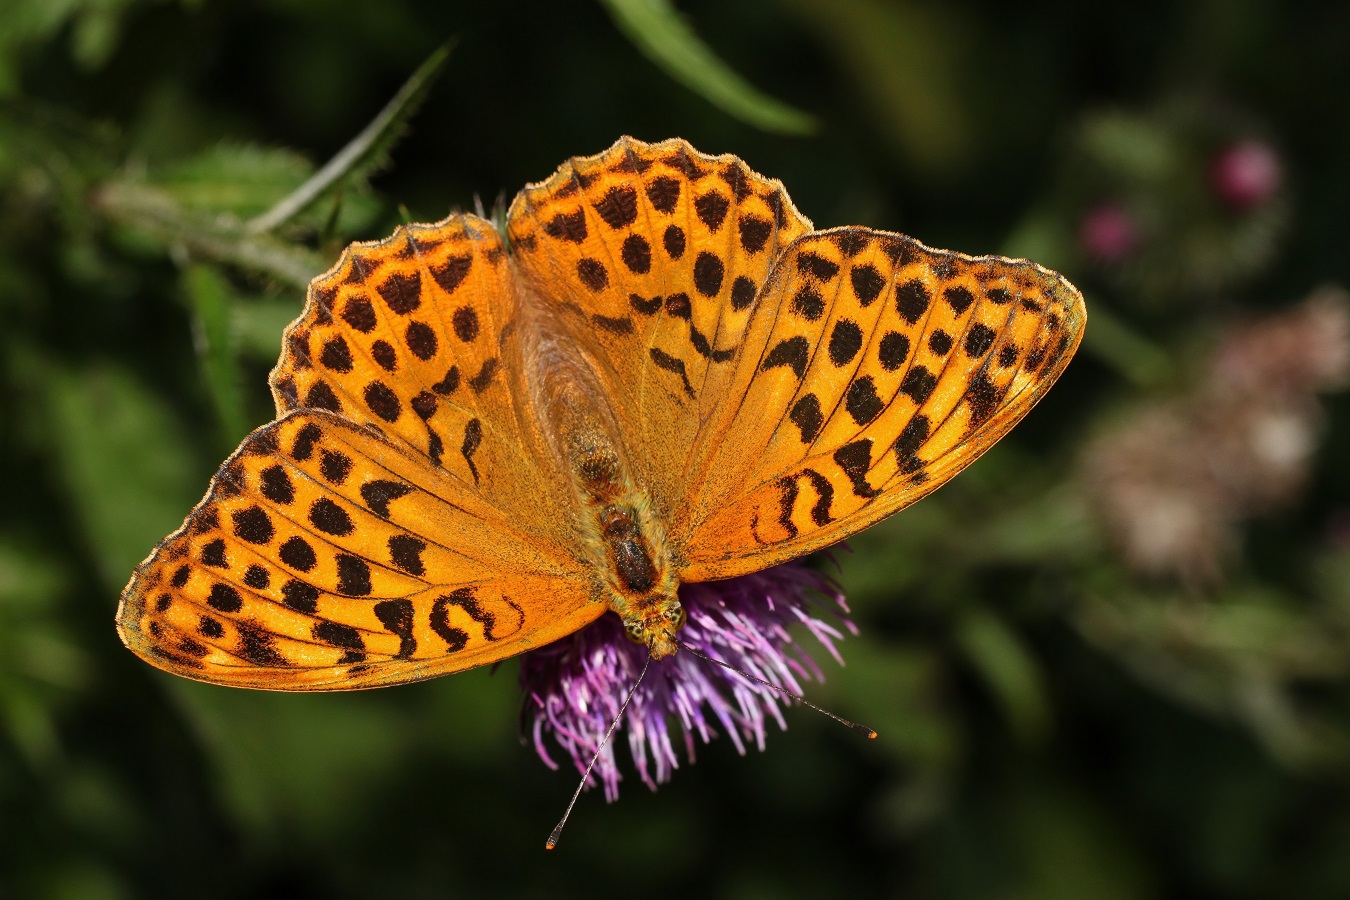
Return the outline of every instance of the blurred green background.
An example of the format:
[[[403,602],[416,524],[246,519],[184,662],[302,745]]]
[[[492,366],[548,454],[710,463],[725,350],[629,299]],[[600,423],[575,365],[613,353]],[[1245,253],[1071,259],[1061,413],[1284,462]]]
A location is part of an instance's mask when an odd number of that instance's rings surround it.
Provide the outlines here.
[[[441,0],[8,0],[0,27],[0,895],[36,898],[582,896],[1073,898],[1350,897],[1350,370],[1350,117],[1334,85],[1350,85],[1350,5],[1264,1],[1117,4],[770,0],[464,4]],[[855,539],[838,559],[861,632],[811,697],[882,732],[872,743],[804,711],[745,759],[720,739],[654,795],[630,778],[617,805],[585,796],[557,852],[541,850],[576,777],[548,771],[519,740],[515,665],[361,695],[289,696],[226,690],[178,680],[142,664],[118,644],[111,618],[131,568],[180,521],[240,436],[272,416],[265,378],[309,278],[328,267],[343,244],[504,196],[626,133],[651,141],[677,135],[780,179],[816,225],[869,224],[967,252],[1027,255],[1064,272],[1089,298],[1089,335],[1061,382],[1015,433],[939,494]],[[398,95],[350,166],[293,194]]]

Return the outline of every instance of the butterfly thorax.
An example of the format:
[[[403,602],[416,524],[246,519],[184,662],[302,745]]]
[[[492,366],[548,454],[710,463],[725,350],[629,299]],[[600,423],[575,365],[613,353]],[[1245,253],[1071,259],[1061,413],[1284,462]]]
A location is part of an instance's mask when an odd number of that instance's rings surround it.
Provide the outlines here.
[[[621,619],[628,637],[648,647],[657,660],[676,652],[676,632],[684,625],[685,613],[676,596],[678,584],[661,524],[649,496],[634,479],[624,460],[611,412],[588,360],[570,348],[548,337],[537,338],[527,369],[532,371],[531,385],[542,411],[544,432],[560,465],[572,481],[578,509],[576,528],[597,574],[597,588]]]

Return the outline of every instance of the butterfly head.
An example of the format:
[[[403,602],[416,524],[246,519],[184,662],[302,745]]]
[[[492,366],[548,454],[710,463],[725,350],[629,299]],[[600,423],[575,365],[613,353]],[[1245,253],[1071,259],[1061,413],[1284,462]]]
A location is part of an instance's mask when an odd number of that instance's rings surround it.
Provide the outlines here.
[[[677,634],[686,622],[686,611],[677,598],[673,596],[648,604],[628,615],[623,617],[624,630],[629,639],[648,648],[653,659],[661,659],[674,654],[677,649]]]

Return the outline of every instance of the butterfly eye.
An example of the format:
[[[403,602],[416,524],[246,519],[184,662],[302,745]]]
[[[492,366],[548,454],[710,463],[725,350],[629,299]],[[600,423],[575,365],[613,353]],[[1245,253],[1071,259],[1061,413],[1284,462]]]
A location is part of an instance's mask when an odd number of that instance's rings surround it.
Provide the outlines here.
[[[666,611],[665,616],[667,620],[673,623],[675,629],[679,629],[683,627],[687,619],[687,612],[682,606]]]
[[[625,635],[632,641],[639,644],[645,643],[642,636],[643,630],[641,622],[632,621],[625,624]]]

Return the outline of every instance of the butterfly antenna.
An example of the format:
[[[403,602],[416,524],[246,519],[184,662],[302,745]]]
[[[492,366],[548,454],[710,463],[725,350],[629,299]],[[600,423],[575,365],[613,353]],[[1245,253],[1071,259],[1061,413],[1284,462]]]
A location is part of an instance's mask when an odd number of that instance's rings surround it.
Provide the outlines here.
[[[801,695],[738,668],[728,663],[710,656],[677,639],[679,648],[707,661],[714,663],[795,700],[811,709],[823,714],[839,723],[872,739],[877,738],[877,732],[869,727],[850,721],[811,702]]]
[[[555,848],[561,833],[604,748],[608,744],[616,730],[628,706],[646,674],[651,661],[650,650],[647,659],[639,675],[613,720],[608,730],[598,745],[560,821],[553,830],[546,844],[546,849],[551,850]]]

